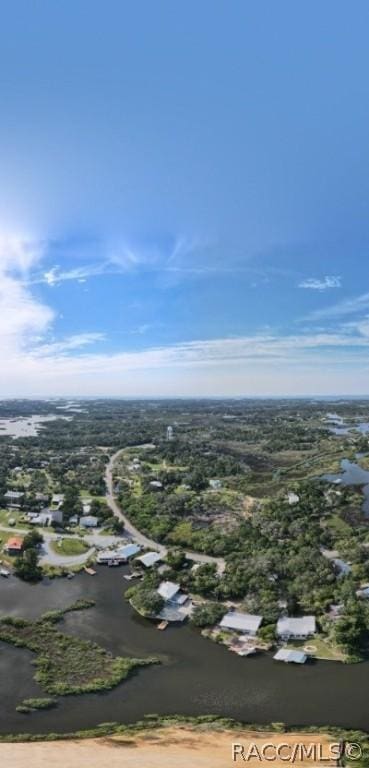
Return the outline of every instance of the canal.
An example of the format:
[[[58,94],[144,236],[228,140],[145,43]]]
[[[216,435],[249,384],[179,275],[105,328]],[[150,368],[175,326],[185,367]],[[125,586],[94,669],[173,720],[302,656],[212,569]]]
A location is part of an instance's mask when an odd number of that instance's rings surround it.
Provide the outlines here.
[[[369,730],[368,692],[369,688],[369,662],[348,666],[335,662],[316,662],[300,667],[274,662],[268,654],[247,658],[242,658],[201,637],[197,630],[187,626],[159,631],[148,622],[136,616],[122,595],[128,584],[122,577],[124,570],[100,567],[95,578],[82,573],[72,580],[57,579],[30,586],[12,577],[0,581],[0,613],[34,619],[47,610],[63,607],[82,597],[95,599],[95,608],[68,615],[60,629],[98,642],[117,655],[159,656],[161,665],[141,669],[137,674],[110,692],[60,698],[57,709],[26,715],[16,713],[15,708],[24,698],[44,695],[33,679],[32,653],[0,643],[0,733],[68,732],[89,728],[106,721],[134,722],[149,713],[194,715],[205,714],[226,715],[245,722],[267,723],[281,721],[289,725],[332,725]]]

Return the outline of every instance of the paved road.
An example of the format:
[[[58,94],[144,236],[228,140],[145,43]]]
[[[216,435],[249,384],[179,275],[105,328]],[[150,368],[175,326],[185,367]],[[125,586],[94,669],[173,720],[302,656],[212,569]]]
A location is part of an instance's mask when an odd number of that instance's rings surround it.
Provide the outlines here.
[[[114,494],[114,487],[113,478],[114,466],[116,462],[125,449],[123,448],[112,455],[106,467],[105,478],[107,492],[106,495],[106,500],[113,514],[123,522],[126,532],[139,544],[144,547],[159,552],[164,558],[167,553],[167,548],[164,546],[142,534],[131,522],[125,514],[118,503]],[[191,560],[198,563],[216,563],[218,573],[223,573],[225,566],[225,560],[223,559],[192,551],[186,551],[186,557]]]
[[[84,564],[89,558],[95,554],[96,548],[107,548],[124,544],[124,538],[114,535],[102,535],[96,530],[92,533],[83,536],[84,541],[89,545],[89,549],[85,552],[79,555],[74,555],[70,556],[56,553],[51,545],[53,541],[60,539],[60,535],[49,531],[43,528],[42,533],[44,540],[40,553],[40,563],[60,567],[74,566]],[[8,533],[10,535],[25,535],[29,533],[29,529],[0,526],[0,532]],[[76,539],[74,535],[63,534],[63,539],[67,538]]]

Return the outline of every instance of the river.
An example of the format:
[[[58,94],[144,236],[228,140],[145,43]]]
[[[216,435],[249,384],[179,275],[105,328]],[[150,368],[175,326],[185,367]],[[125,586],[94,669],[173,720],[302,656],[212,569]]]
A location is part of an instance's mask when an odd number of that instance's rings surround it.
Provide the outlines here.
[[[96,607],[68,615],[61,629],[94,640],[117,654],[160,657],[162,665],[145,668],[109,693],[62,697],[57,709],[26,715],[16,714],[15,707],[23,698],[44,695],[33,680],[32,653],[0,642],[0,732],[65,732],[88,728],[107,721],[133,722],[149,713],[194,715],[209,713],[220,714],[247,722],[268,723],[280,720],[290,725],[335,725],[369,730],[368,690],[369,686],[369,662],[348,666],[336,662],[315,662],[301,667],[276,662],[267,654],[252,658],[240,658],[223,647],[201,637],[198,631],[188,626],[173,628],[161,632],[148,622],[136,616],[122,595],[128,585],[122,578],[124,570],[100,567],[95,578],[82,573],[70,581],[59,579],[30,586],[12,577],[0,581],[0,613],[33,618],[50,609],[66,606],[81,597],[96,599]]]

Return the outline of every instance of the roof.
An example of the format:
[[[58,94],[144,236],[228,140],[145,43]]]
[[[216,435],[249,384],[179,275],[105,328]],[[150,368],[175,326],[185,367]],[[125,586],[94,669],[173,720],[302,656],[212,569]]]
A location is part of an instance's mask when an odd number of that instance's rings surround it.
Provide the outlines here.
[[[258,629],[262,621],[262,616],[255,615],[234,611],[226,613],[220,622],[220,626],[225,628],[251,632],[257,632]]]
[[[19,537],[12,537],[7,541],[6,548],[9,549],[18,550],[22,550],[23,544],[23,539]]]
[[[315,616],[304,616],[302,617],[283,617],[278,620],[277,625],[277,635],[305,635],[314,634],[316,630]]]
[[[177,593],[180,589],[179,585],[175,584],[174,582],[166,581],[162,581],[157,590],[160,596],[166,601],[171,600]]]
[[[11,498],[16,499],[20,498],[24,496],[24,492],[8,490],[5,494],[4,494],[6,498]]]
[[[131,543],[133,544],[128,544],[116,550],[117,555],[126,558],[130,557],[138,553],[141,549],[140,545],[135,544]]]
[[[93,527],[98,525],[98,518],[94,516],[82,516],[80,519],[80,525],[89,527]]]
[[[156,563],[162,559],[160,554],[156,552],[149,552],[137,558],[137,560],[141,562],[145,567],[151,567]]]
[[[300,651],[290,649],[286,648],[281,648],[273,657],[275,660],[288,662],[299,663],[305,663],[307,658],[306,654]]]

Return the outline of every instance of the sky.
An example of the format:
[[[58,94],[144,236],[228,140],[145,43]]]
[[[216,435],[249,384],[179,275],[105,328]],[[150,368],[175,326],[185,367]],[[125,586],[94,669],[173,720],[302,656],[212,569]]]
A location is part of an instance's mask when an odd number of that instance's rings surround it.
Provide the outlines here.
[[[171,0],[62,0],[3,0],[0,38],[0,397],[97,396],[224,396],[369,395],[369,6],[366,0],[299,0],[232,0],[175,3]]]

